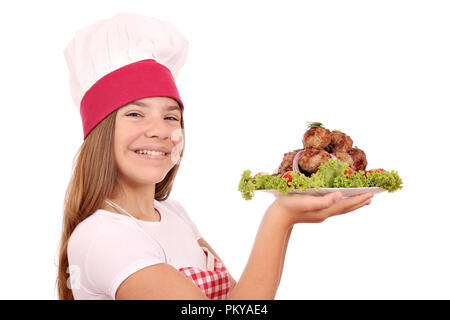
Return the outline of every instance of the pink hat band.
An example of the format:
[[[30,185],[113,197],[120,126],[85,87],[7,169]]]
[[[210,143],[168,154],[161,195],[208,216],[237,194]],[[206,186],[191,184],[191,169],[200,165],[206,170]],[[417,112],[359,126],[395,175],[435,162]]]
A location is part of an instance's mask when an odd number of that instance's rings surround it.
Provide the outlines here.
[[[172,74],[168,68],[152,59],[147,59],[132,63],[111,72],[100,79],[86,92],[81,101],[80,110],[82,120],[85,139],[92,130],[105,118],[112,112],[129,103],[136,100],[148,97],[169,97],[175,99],[179,104],[182,110],[185,110],[182,102]]]

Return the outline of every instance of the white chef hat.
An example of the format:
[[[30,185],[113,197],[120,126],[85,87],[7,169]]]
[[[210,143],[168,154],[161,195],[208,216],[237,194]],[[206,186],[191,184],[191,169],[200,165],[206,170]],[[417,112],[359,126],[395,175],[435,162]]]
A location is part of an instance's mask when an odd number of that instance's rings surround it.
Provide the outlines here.
[[[81,114],[85,139],[92,129],[113,111],[135,100],[147,97],[160,96],[170,97],[176,100],[184,111],[184,107],[174,80],[185,63],[188,51],[188,42],[180,32],[167,22],[154,18],[131,13],[118,13],[110,19],[103,20],[79,30],[64,51],[65,58],[68,65],[70,76],[70,88],[73,99]]]

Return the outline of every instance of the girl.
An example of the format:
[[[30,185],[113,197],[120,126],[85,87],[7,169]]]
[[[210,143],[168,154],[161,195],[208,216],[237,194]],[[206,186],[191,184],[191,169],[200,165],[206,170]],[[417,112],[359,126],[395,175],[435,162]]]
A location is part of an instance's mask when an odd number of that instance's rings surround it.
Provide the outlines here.
[[[181,204],[169,197],[184,151],[184,107],[173,79],[185,61],[188,44],[182,35],[167,22],[134,14],[122,13],[79,31],[64,52],[69,66],[72,95],[76,105],[80,107],[85,139],[76,156],[73,173],[66,193],[57,282],[60,299],[274,299],[280,280],[292,226],[297,223],[320,222],[332,216],[352,211],[370,202],[371,193],[344,199],[339,192],[320,197],[297,195],[279,196],[269,207],[264,214],[246,266],[238,282],[234,280],[217,254],[200,234]]]

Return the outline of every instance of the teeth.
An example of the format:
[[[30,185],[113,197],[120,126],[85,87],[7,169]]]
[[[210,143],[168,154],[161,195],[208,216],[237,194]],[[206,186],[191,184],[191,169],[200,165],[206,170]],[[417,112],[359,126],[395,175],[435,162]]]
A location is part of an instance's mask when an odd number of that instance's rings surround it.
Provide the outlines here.
[[[166,155],[164,154],[166,153],[157,151],[141,150],[137,150],[136,153],[141,154],[145,154],[157,156],[160,155]]]

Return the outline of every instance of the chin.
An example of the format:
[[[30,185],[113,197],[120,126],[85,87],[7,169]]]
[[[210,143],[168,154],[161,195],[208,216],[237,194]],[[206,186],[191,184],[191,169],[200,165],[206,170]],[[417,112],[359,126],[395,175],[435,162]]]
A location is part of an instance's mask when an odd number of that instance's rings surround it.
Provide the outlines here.
[[[145,172],[138,174],[134,175],[135,177],[135,181],[141,184],[155,184],[161,182],[166,176],[169,171],[168,169],[167,171],[161,172],[153,172],[145,173]]]

